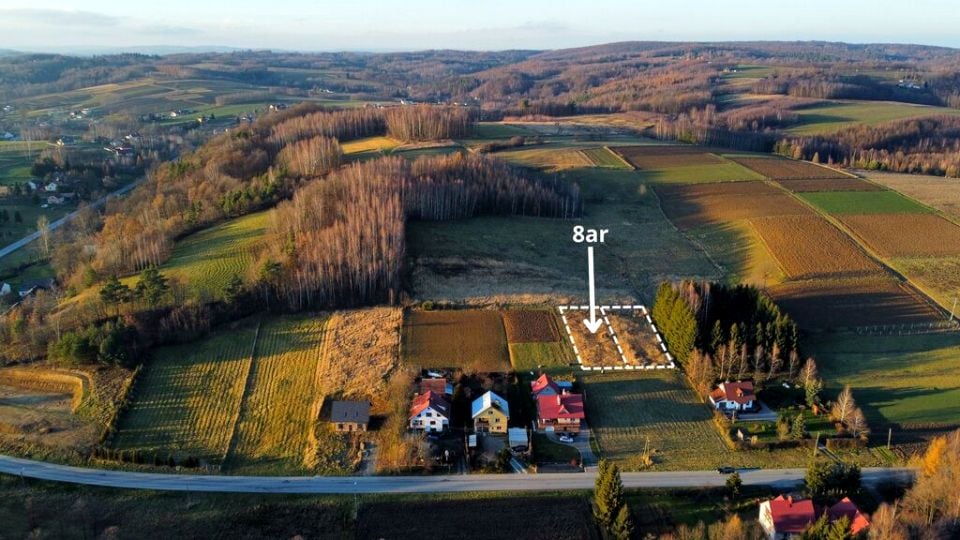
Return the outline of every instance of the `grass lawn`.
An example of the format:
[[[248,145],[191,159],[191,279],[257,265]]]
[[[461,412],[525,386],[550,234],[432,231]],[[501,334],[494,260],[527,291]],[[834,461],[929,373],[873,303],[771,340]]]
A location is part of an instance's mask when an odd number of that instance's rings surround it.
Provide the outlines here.
[[[763,176],[739,164],[729,161],[724,161],[714,164],[697,164],[669,167],[657,169],[646,169],[637,172],[643,179],[653,183],[662,184],[675,184],[708,183],[726,181],[751,180],[764,180]]]
[[[799,193],[798,196],[809,202],[826,213],[835,215],[850,214],[924,213],[930,213],[932,210],[894,191],[855,191],[841,192],[809,192]]]
[[[526,371],[535,370],[539,367],[566,367],[575,361],[569,341],[565,339],[564,341],[556,342],[514,343],[509,344],[509,349],[511,364],[516,371]]]
[[[831,397],[839,392],[842,385],[849,384],[857,402],[875,428],[886,424],[915,425],[960,425],[960,372],[957,368],[957,360],[960,356],[960,335],[953,333],[909,336],[865,336],[820,334],[804,343],[804,352],[815,357],[827,386],[827,395]]]
[[[805,135],[831,133],[854,124],[866,124],[871,125],[899,119],[941,115],[955,115],[960,113],[957,109],[892,102],[864,101],[852,101],[836,102],[830,101],[818,106],[795,110],[800,118],[799,123],[789,128],[788,132]]]
[[[547,435],[535,432],[533,435],[533,458],[536,463],[570,463],[575,460],[579,460],[580,454],[578,450],[572,446],[555,442],[550,440]]]

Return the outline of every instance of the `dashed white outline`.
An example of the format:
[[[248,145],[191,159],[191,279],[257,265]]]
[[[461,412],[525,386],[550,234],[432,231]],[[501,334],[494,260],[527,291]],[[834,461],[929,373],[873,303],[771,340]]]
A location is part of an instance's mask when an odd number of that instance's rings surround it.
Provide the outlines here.
[[[575,339],[573,335],[566,315],[566,311],[585,311],[591,308],[587,305],[562,305],[557,307],[562,319],[569,340],[573,348],[577,363],[582,371],[627,370],[674,369],[676,365],[659,331],[646,307],[640,304],[604,305],[598,306],[603,320],[617,349],[621,359],[621,365],[605,366],[585,366]],[[667,360],[667,364],[650,364],[639,366],[628,364],[624,351],[606,313],[608,310],[619,311],[640,311],[641,316],[645,318]]]

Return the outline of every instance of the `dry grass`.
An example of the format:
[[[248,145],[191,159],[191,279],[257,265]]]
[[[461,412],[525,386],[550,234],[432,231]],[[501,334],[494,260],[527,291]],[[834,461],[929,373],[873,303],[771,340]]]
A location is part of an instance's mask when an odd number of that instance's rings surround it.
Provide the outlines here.
[[[809,214],[811,211],[786,193],[762,182],[748,181],[746,182],[727,182],[707,184],[675,185],[656,186],[655,190],[660,197],[663,209],[667,216],[679,227],[687,229],[700,226],[743,219],[749,219],[772,216]]]
[[[806,279],[832,277],[847,277],[883,274],[883,269],[878,263],[866,256],[860,248],[848,237],[835,227],[819,216],[780,216],[771,218],[759,218],[750,221],[769,250],[778,261],[785,273],[794,279]]]
[[[784,283],[771,288],[770,292],[779,305],[796,320],[801,327],[808,330],[850,328],[879,325],[925,324],[941,320],[940,315],[915,292],[890,278],[876,277],[868,278],[833,280],[822,280]]]
[[[942,257],[960,255],[960,227],[953,223],[939,216],[930,214],[875,214],[871,215],[848,215],[839,217],[852,231],[877,252],[886,257],[904,257],[919,256]]]
[[[403,329],[402,360],[408,365],[424,368],[462,368],[468,371],[489,372],[502,372],[510,369],[503,323],[498,311],[473,309],[469,310],[409,311],[404,318]]]
[[[612,339],[609,328],[603,323],[595,334],[590,334],[583,321],[588,315],[588,311],[566,311],[566,317],[582,362],[585,366],[618,366],[623,364],[623,360]]]
[[[667,360],[652,329],[640,312],[613,311],[608,313],[608,318],[616,334],[623,349],[627,362],[635,365],[658,364],[668,364]]]
[[[802,161],[777,158],[759,157],[731,157],[730,159],[768,178],[779,180],[812,179],[826,179],[851,177],[847,174],[824,166]]]
[[[553,310],[545,309],[538,310],[526,309],[505,310],[502,314],[508,343],[553,342],[560,341],[562,337],[560,330],[558,317]]]
[[[840,178],[789,179],[779,179],[778,183],[793,192],[843,191],[880,191],[884,189],[882,186],[857,178],[851,177],[842,177]]]
[[[887,187],[898,191],[947,214],[960,218],[960,179],[930,176],[869,172],[868,178]]]
[[[499,152],[496,155],[509,161],[524,166],[538,168],[548,171],[555,171],[578,168],[593,167],[594,163],[584,152],[577,148],[544,145],[536,147]]]
[[[377,152],[390,150],[400,145],[400,141],[384,136],[375,136],[351,141],[341,144],[341,148],[344,155],[348,155],[359,154],[369,152]]]
[[[891,265],[906,276],[927,294],[933,298],[942,306],[948,309],[953,309],[955,301],[960,293],[960,257],[935,258],[924,257],[920,258],[897,258],[889,261]]]

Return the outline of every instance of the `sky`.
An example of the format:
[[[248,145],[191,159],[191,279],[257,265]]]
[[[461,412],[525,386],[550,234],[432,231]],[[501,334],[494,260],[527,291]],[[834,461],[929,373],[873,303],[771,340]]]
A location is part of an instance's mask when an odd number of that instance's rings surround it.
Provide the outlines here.
[[[554,49],[630,40],[679,41],[787,40],[821,40],[853,42],[911,43],[960,47],[960,9],[954,0],[807,0],[800,2],[741,0],[471,0],[272,0],[166,0],[152,1],[82,0],[0,0],[0,49],[69,52],[132,50],[144,47],[218,47],[310,51],[360,50],[389,51],[440,48],[475,50]]]

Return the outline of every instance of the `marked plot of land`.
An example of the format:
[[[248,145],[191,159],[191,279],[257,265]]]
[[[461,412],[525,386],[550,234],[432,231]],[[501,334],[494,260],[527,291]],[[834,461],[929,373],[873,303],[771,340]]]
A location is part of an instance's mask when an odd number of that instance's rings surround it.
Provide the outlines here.
[[[573,348],[577,363],[585,370],[606,368],[621,369],[649,369],[655,367],[673,367],[672,359],[646,308],[641,305],[611,305],[597,306],[597,316],[604,320],[597,333],[590,333],[583,321],[589,314],[589,307],[583,305],[559,306],[565,331]]]

